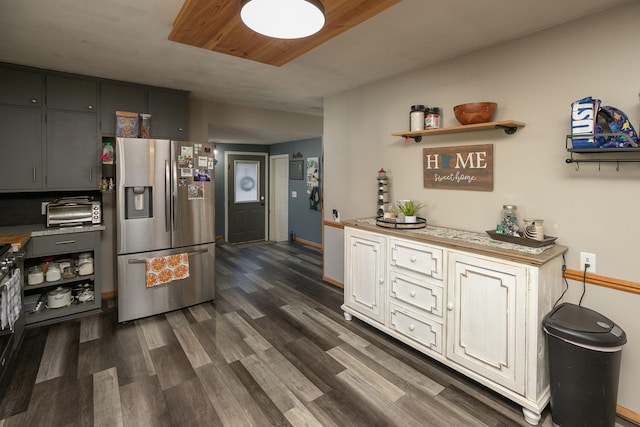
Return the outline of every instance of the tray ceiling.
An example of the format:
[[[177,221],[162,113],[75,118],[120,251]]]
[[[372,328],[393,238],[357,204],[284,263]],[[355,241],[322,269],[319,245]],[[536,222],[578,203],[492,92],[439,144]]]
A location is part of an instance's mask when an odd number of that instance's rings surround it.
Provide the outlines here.
[[[271,65],[281,66],[347,30],[374,16],[400,1],[401,0],[322,0],[325,9],[326,23],[323,29],[311,36],[301,39],[287,40],[270,38],[257,33],[247,27],[240,19],[240,0],[186,0],[174,22],[174,26],[169,36],[169,40]]]

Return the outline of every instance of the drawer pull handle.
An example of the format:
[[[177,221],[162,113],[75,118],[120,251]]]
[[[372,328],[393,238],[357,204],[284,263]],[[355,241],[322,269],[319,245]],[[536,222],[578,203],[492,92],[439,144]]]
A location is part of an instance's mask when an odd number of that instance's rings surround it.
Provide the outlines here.
[[[410,261],[413,263],[417,262],[416,261],[416,257],[412,256],[411,255]]]
[[[410,291],[410,295],[411,297],[415,297],[416,296],[416,292],[414,291]]]
[[[410,331],[414,331],[415,330],[415,326],[416,325],[413,324],[409,325],[409,329]]]
[[[449,311],[453,310],[454,307],[452,302],[450,302],[447,304],[447,308]]]
[[[68,241],[63,241],[55,242],[56,245],[63,245],[76,243],[76,241],[74,240],[66,240]]]

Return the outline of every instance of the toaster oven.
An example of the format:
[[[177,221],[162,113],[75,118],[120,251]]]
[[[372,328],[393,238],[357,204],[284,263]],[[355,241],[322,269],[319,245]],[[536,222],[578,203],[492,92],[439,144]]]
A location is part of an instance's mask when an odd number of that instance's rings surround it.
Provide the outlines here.
[[[75,226],[101,224],[101,203],[98,201],[94,201],[89,198],[70,198],[68,199],[59,199],[54,202],[47,204],[46,215],[46,223],[47,227],[64,226]]]

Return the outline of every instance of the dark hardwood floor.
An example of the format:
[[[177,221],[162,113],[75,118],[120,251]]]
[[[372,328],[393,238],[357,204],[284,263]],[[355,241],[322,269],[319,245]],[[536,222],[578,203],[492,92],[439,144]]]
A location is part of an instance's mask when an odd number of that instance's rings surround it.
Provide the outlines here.
[[[217,249],[216,280],[216,301],[120,325],[111,300],[102,314],[28,330],[11,384],[0,406],[0,426],[303,426],[525,426],[520,407],[361,322],[346,322],[340,309],[343,291],[322,281],[321,251],[304,245],[286,242],[243,245],[219,245]],[[541,426],[552,426],[549,410],[544,411]],[[634,425],[620,419],[619,426]]]

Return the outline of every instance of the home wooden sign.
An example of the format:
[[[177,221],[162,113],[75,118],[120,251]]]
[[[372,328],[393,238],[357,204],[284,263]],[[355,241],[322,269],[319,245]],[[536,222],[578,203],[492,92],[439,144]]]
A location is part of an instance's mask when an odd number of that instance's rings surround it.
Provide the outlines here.
[[[425,188],[464,190],[483,191],[493,191],[493,144],[463,146],[423,148],[423,175]]]

